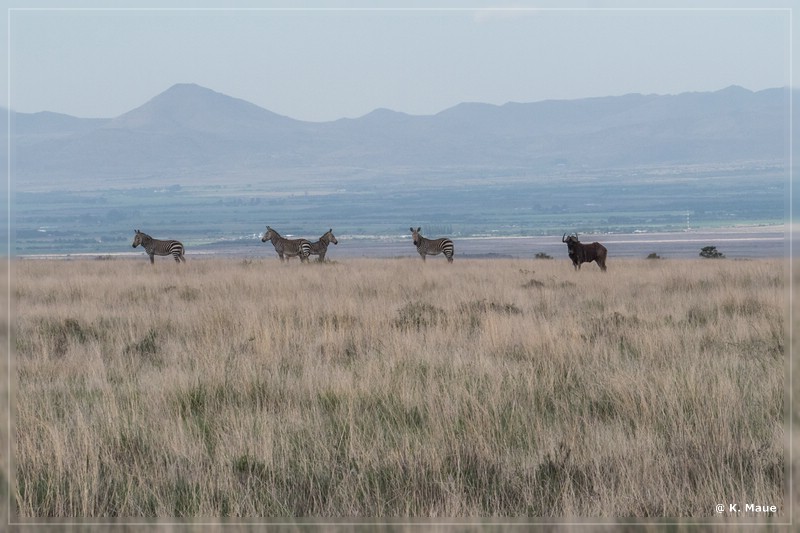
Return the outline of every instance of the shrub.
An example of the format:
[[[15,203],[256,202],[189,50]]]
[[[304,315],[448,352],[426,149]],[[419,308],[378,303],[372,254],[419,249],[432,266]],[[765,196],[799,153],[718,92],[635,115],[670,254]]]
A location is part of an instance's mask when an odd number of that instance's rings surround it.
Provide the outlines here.
[[[699,255],[704,258],[710,258],[714,259],[721,258],[725,258],[725,255],[718,251],[715,246],[707,246],[702,248]]]
[[[410,302],[398,311],[398,315],[394,323],[397,328],[404,329],[421,329],[436,325],[444,319],[445,315],[444,310],[429,304],[421,302]]]

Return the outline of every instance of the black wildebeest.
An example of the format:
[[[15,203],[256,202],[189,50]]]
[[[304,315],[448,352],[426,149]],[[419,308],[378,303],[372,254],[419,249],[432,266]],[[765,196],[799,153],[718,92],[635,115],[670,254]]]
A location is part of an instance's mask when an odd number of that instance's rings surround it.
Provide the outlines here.
[[[606,271],[606,265],[607,249],[601,244],[597,242],[586,244],[580,242],[577,233],[573,233],[568,236],[565,233],[562,237],[562,242],[566,243],[568,247],[568,254],[573,263],[574,269],[579,270],[582,263],[586,263],[595,261],[602,271]]]

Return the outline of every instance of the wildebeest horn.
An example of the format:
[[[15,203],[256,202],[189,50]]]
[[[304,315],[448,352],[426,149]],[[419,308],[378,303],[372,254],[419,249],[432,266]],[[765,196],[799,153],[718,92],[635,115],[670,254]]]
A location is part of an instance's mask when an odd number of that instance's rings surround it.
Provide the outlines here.
[[[562,237],[562,242],[566,242],[566,233],[564,233]]]

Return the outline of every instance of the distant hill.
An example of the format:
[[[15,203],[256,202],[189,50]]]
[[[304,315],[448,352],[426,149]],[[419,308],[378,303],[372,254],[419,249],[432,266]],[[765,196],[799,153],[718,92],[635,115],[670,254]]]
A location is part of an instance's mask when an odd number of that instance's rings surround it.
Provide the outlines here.
[[[483,172],[517,168],[541,173],[558,167],[598,170],[646,165],[718,164],[739,161],[784,161],[788,152],[789,94],[785,88],[754,92],[735,86],[714,92],[673,95],[631,95],[497,105],[464,103],[431,116],[413,116],[380,108],[360,118],[318,123],[295,120],[197,85],[180,83],[117,118],[83,119],[52,113],[11,113],[13,177],[19,190],[76,186],[85,187],[244,182],[290,175],[301,181],[330,169],[340,176],[356,171],[376,176],[392,173],[413,173],[421,176],[437,167],[478,176]]]

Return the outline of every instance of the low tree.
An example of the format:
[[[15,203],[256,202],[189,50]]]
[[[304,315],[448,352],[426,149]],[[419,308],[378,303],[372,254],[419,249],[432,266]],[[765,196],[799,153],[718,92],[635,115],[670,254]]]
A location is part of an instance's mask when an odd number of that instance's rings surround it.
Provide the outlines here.
[[[725,258],[725,255],[718,251],[715,246],[705,246],[700,251],[699,255],[704,258],[713,258],[711,259]]]

